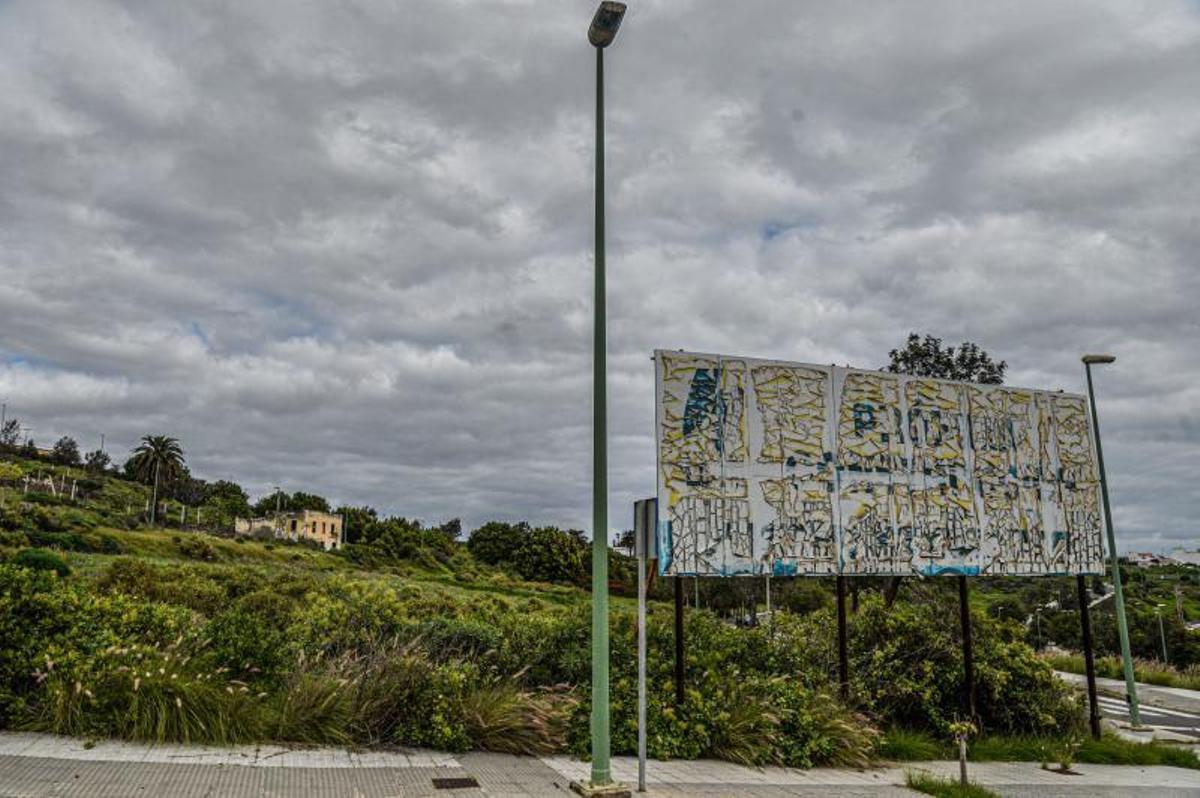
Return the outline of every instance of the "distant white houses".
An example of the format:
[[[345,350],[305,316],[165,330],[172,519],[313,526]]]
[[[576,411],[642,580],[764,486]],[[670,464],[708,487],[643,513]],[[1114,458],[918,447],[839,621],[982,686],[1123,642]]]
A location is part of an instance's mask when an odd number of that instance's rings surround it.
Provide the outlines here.
[[[1200,566],[1200,551],[1188,551],[1178,546],[1170,555],[1158,554],[1147,552],[1131,552],[1123,557],[1131,565],[1143,568],[1174,565],[1191,565]]]
[[[1171,552],[1170,559],[1178,563],[1200,566],[1200,550],[1192,551],[1187,551],[1181,547],[1177,547]]]
[[[307,540],[320,544],[325,550],[340,549],[343,543],[344,528],[342,516],[317,511],[306,510],[302,511],[280,513],[269,517],[245,519],[236,517],[234,525],[235,534],[258,537],[269,537],[294,541]]]
[[[1171,558],[1164,555],[1160,555],[1148,552],[1131,552],[1125,557],[1131,565],[1142,568],[1148,568],[1171,564]]]

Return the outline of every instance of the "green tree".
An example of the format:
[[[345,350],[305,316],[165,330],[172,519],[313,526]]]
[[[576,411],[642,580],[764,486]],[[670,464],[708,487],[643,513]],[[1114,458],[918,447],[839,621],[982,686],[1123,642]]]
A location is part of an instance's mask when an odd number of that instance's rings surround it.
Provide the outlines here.
[[[58,464],[68,466],[76,466],[80,465],[80,453],[78,445],[76,441],[68,436],[63,436],[53,446],[51,457],[52,461]]]
[[[341,516],[345,519],[344,531],[346,543],[357,543],[364,542],[364,537],[367,527],[378,520],[378,513],[373,507],[365,506],[357,507],[344,505],[336,508],[335,513]]]
[[[480,562],[493,565],[503,565],[514,561],[522,539],[529,529],[529,525],[525,522],[514,524],[494,521],[487,523],[472,532],[467,544],[469,552]]]
[[[920,376],[989,384],[1002,384],[1007,365],[1005,361],[995,362],[987,352],[974,343],[964,342],[957,347],[942,345],[942,339],[927,334],[923,339],[916,333],[909,334],[905,347],[889,351],[890,362],[886,369],[891,372]]]
[[[99,449],[89,452],[84,459],[84,466],[89,472],[96,473],[103,473],[111,466],[111,457],[105,452]]]
[[[156,521],[158,492],[161,481],[172,481],[183,473],[185,466],[184,453],[178,440],[172,437],[160,435],[147,435],[142,438],[140,444],[133,451],[133,455],[126,465],[126,469],[142,482],[153,485],[150,524],[154,525]]]
[[[265,517],[273,514],[276,512],[285,512],[289,510],[289,505],[290,499],[287,493],[281,490],[277,490],[259,499],[251,508],[252,514],[256,517]]]
[[[289,495],[282,491],[276,491],[260,499],[252,508],[255,515],[260,517],[270,515],[276,512],[299,512],[305,510],[324,512],[331,512],[328,502],[324,497],[299,491]]]
[[[206,519],[217,526],[231,527],[236,517],[247,517],[252,514],[247,494],[241,486],[229,480],[219,480],[206,485],[204,494],[203,505]]]
[[[12,449],[17,447],[20,441],[21,427],[20,421],[15,418],[9,418],[0,429],[0,447]]]
[[[287,511],[294,512],[306,510],[328,513],[331,510],[327,500],[321,496],[298,491],[292,494],[287,503]]]

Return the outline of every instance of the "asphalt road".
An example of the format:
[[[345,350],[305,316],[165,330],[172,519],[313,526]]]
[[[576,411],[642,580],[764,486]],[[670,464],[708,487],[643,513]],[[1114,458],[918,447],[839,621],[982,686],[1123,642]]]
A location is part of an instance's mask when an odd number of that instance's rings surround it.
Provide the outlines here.
[[[1200,714],[1139,703],[1139,714],[1142,725],[1191,737],[1200,742]],[[1130,719],[1127,705],[1123,699],[1101,694],[1098,698],[1102,715],[1128,725]]]

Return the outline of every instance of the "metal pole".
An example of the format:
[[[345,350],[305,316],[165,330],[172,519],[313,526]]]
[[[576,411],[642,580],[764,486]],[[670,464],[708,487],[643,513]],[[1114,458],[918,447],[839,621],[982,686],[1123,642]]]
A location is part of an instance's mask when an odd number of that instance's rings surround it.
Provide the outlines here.
[[[159,472],[160,462],[155,462],[155,471],[153,493],[153,504],[150,515],[150,524],[152,527],[156,524],[157,506],[157,499],[159,479]]]
[[[1126,698],[1129,708],[1131,724],[1140,727],[1139,707],[1131,653],[1119,564],[1111,513],[1094,392],[1090,363],[1085,363],[1089,397],[1103,505],[1115,596],[1115,609],[1127,691]]]
[[[676,707],[682,707],[684,700],[684,602],[682,578],[676,574],[673,578],[674,584],[674,605],[675,609],[674,628],[675,660],[675,691]]]
[[[609,668],[607,554],[607,482],[606,377],[606,297],[605,272],[603,52],[603,48],[596,46],[596,142],[595,187],[595,294],[593,373],[593,553],[592,561],[593,615],[591,742],[592,746],[591,784],[597,786],[611,783],[609,724]]]
[[[635,521],[638,574],[638,767],[638,792],[646,792],[647,711],[646,706],[646,570],[647,549],[645,537],[647,533],[645,513],[640,513],[643,517],[639,520],[637,511],[650,503],[646,502],[643,506],[635,505]]]
[[[968,597],[968,590],[967,579],[965,575],[958,575],[958,584],[960,603],[960,619],[963,639],[964,675],[964,687],[963,698],[964,710],[967,714],[967,719],[975,719],[976,713],[972,636]]]
[[[1077,587],[1087,683],[1087,688],[1089,703],[1089,720],[1092,737],[1097,740],[1101,738],[1101,717],[1098,702],[1095,672],[1092,637],[1086,580],[1084,574],[1078,574],[1077,579]]]
[[[847,634],[845,576],[839,574],[836,579],[838,642],[839,689],[842,700],[847,701],[849,697],[848,656]]]
[[[1162,616],[1161,611],[1161,607],[1156,607],[1156,614],[1158,618],[1158,622],[1160,629],[1160,637],[1162,645],[1163,657],[1163,661],[1164,665],[1169,663],[1168,659],[1167,646]]]

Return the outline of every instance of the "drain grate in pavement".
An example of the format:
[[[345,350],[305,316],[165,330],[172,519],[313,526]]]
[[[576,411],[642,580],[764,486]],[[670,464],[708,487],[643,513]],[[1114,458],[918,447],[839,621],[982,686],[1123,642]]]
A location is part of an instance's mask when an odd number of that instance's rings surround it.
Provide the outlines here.
[[[432,783],[435,789],[449,789],[476,788],[480,786],[474,777],[441,777],[432,779]]]

